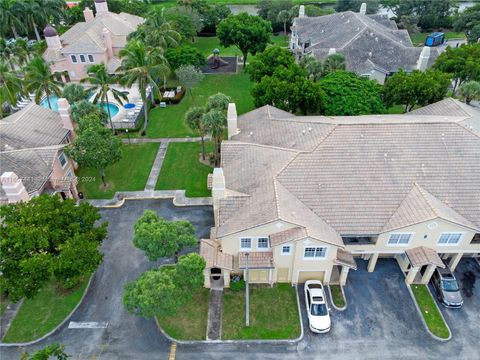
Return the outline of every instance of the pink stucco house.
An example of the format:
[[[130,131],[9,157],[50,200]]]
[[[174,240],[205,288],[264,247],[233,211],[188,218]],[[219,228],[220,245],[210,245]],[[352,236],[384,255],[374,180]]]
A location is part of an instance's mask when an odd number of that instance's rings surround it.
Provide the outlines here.
[[[60,36],[53,27],[47,26],[44,30],[47,45],[47,49],[43,55],[44,59],[51,63],[51,72],[61,72],[63,82],[77,82],[87,76],[86,70],[90,65],[105,63],[112,74],[120,66],[119,53],[125,46],[127,42],[127,36],[136,29],[145,20],[141,17],[125,13],[116,14],[108,10],[107,0],[94,0],[96,16],[88,7],[83,11],[85,20],[76,24]]]

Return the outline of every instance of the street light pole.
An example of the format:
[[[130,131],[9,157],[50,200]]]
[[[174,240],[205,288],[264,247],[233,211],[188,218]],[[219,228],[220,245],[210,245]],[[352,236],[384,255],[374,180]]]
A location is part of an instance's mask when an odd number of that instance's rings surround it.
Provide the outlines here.
[[[128,143],[130,144],[131,143],[130,140],[129,133],[128,129],[125,129],[126,135],[127,133]]]
[[[249,324],[249,270],[248,266],[249,252],[245,253],[246,259],[246,325],[248,328]]]

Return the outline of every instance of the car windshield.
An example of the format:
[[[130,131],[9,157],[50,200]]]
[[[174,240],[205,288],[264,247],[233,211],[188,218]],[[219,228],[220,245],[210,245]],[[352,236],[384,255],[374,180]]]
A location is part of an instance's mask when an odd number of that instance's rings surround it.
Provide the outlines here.
[[[312,304],[311,307],[311,314],[315,316],[322,316],[327,315],[327,308],[325,304]]]
[[[442,280],[442,286],[443,290],[450,292],[458,291],[459,289],[456,280],[452,279],[453,280]]]

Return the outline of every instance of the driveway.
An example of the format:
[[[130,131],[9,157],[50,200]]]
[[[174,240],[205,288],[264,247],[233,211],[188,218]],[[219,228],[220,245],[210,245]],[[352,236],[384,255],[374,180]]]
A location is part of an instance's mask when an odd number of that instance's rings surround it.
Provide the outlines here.
[[[121,208],[101,210],[102,219],[109,222],[109,235],[102,245],[104,260],[94,276],[91,286],[84,301],[72,317],[70,321],[83,322],[107,322],[108,326],[104,329],[95,328],[89,329],[68,329],[68,323],[49,339],[27,350],[30,351],[54,341],[65,345],[68,353],[75,354],[77,358],[90,358],[94,355],[99,359],[148,359],[167,358],[170,344],[158,331],[154,321],[129,315],[122,304],[122,299],[124,284],[138,277],[141,273],[162,263],[171,262],[173,259],[163,259],[158,262],[150,262],[141,251],[133,247],[133,225],[145,209],[155,210],[160,215],[170,220],[187,219],[195,226],[198,238],[208,236],[213,222],[212,208],[207,206],[191,207],[175,207],[170,200],[139,200],[137,201],[127,201]],[[0,348],[1,360],[19,359],[20,350],[11,348]]]

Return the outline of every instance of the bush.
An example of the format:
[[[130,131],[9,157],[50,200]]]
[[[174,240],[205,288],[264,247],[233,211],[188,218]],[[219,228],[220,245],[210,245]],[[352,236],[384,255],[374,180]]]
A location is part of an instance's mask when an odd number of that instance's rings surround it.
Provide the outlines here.
[[[184,45],[179,47],[173,48],[168,48],[165,53],[165,57],[169,64],[172,69],[175,70],[183,65],[192,65],[196,67],[200,67],[206,64],[206,60],[204,55],[197,49],[191,46]]]
[[[234,291],[238,291],[245,290],[246,286],[246,284],[245,280],[241,279],[237,281],[233,281],[233,279],[230,283],[230,290]]]

